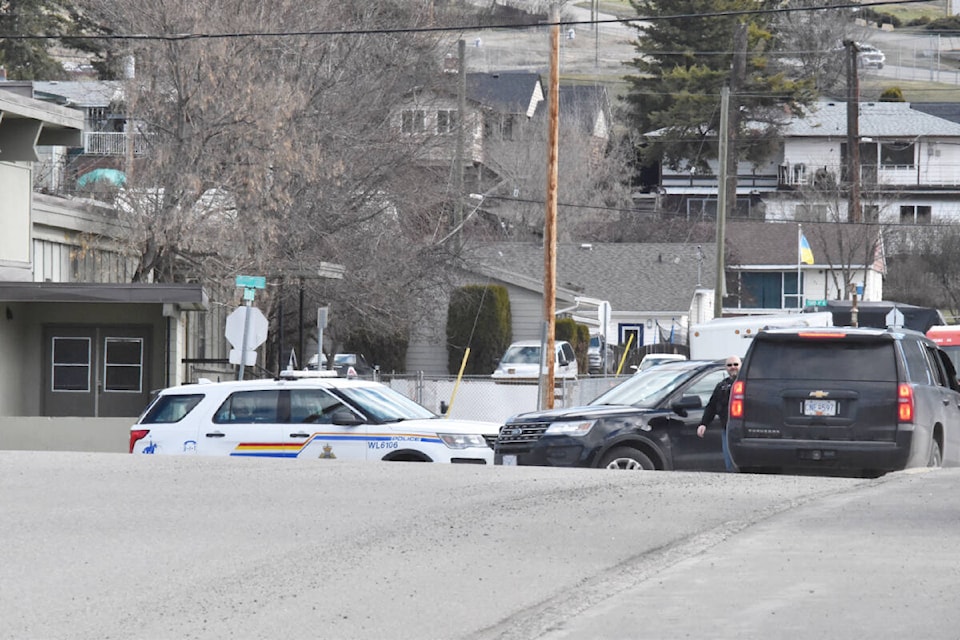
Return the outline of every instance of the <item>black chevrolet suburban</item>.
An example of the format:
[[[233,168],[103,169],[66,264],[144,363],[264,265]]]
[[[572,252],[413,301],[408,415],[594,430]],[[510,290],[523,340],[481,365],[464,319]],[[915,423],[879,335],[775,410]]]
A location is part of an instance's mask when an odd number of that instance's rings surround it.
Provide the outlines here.
[[[744,359],[738,377],[731,390],[728,429],[731,456],[741,471],[781,471],[874,476],[901,468],[960,464],[960,390],[955,369],[946,354],[921,333],[904,329],[832,327],[770,330],[757,333]]]

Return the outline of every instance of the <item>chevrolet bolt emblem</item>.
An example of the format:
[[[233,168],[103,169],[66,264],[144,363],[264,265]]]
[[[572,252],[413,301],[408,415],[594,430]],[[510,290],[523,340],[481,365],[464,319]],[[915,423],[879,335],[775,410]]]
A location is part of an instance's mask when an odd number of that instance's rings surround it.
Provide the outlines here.
[[[815,398],[824,398],[828,396],[829,394],[830,393],[825,391],[820,390],[809,392],[809,396]]]

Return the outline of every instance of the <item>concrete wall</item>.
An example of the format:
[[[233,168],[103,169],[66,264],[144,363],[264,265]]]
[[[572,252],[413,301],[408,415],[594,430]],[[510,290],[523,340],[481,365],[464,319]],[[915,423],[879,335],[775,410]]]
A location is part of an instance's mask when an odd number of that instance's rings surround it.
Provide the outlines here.
[[[127,453],[129,449],[129,437],[130,427],[136,422],[136,418],[65,418],[0,416],[0,450],[57,451],[104,452]]]

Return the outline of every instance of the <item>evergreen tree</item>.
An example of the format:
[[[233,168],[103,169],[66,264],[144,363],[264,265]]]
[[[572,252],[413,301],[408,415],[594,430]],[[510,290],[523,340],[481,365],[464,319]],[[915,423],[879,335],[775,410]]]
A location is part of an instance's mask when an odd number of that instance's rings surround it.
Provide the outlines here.
[[[708,161],[717,156],[717,135],[720,125],[720,94],[725,83],[731,86],[731,108],[737,116],[738,128],[730,133],[738,142],[738,156],[742,159],[762,157],[769,149],[771,138],[785,110],[802,111],[802,105],[814,99],[813,84],[809,79],[794,80],[774,70],[767,57],[773,37],[768,16],[757,11],[780,4],[769,0],[630,0],[638,15],[652,19],[638,30],[637,57],[629,63],[638,73],[627,77],[630,87],[626,98],[630,121],[640,134],[658,131],[658,136],[640,153],[645,163],[661,161],[677,168],[687,162],[692,169],[705,169]],[[734,73],[736,34],[741,24],[746,26],[746,43],[741,52],[740,73]]]
[[[76,36],[103,35],[107,30],[85,18],[71,0],[0,0],[0,63],[5,69],[9,80],[49,80],[64,79],[68,77],[68,72],[53,53],[57,51],[88,61],[99,72],[102,79],[110,79],[112,65],[101,40],[82,38]]]

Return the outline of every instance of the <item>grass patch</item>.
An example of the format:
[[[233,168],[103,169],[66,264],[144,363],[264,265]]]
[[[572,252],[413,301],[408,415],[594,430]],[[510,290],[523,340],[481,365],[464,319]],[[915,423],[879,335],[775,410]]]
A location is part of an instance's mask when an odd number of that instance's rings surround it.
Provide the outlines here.
[[[614,16],[621,19],[638,17],[629,0],[599,0],[598,5],[598,9],[600,13]],[[579,2],[574,3],[574,6],[588,10],[592,8],[593,4],[590,0],[584,0]]]
[[[893,87],[898,87],[902,92],[907,102],[960,102],[960,88],[956,85],[922,81],[908,81],[888,79],[861,80],[861,101],[877,100],[884,90]]]
[[[905,25],[911,21],[921,18],[935,19],[945,17],[946,11],[945,0],[938,1],[905,5],[892,4],[876,5],[869,8],[879,13],[888,14],[897,18]]]

